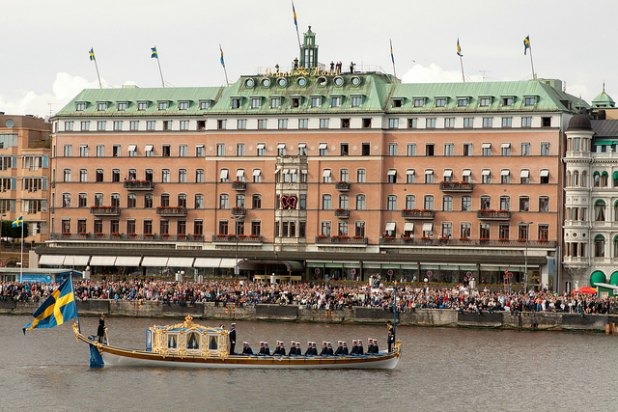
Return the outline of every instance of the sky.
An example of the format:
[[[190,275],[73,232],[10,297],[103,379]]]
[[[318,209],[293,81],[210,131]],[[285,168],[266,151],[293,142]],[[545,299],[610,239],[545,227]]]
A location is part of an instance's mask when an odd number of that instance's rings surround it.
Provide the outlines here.
[[[84,88],[98,88],[96,69],[87,52],[94,47],[103,87],[120,87],[124,84],[135,84],[141,87],[160,87],[161,81],[156,59],[151,59],[150,48],[156,45],[164,81],[168,87],[200,87],[225,85],[225,75],[219,59],[219,44],[222,48],[229,81],[234,82],[242,75],[259,73],[278,64],[284,71],[298,55],[298,44],[290,0],[107,0],[98,2],[81,0],[3,0],[0,20],[0,112],[48,117],[56,113]],[[534,67],[537,77],[562,79],[568,92],[589,102],[605,88],[609,95],[618,100],[618,54],[614,50],[618,1],[598,0],[586,3],[560,0],[339,0],[294,0],[301,36],[309,25],[316,34],[320,62],[341,61],[346,69],[353,60],[357,70],[377,70],[393,74],[389,42],[392,41],[396,75],[404,82],[462,82],[460,60],[456,53],[456,42],[460,40],[466,81],[514,81],[532,79],[530,55],[524,55],[523,38],[529,34]]]

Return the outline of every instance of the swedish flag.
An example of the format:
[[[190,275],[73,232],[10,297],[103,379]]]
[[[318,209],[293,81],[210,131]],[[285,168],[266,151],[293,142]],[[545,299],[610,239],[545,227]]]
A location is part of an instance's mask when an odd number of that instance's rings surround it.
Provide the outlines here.
[[[91,61],[97,60],[95,58],[95,53],[93,48],[92,47],[89,51],[89,57]]]
[[[157,49],[156,47],[152,47],[151,50],[151,58],[155,58],[158,59],[158,54]]]
[[[17,228],[22,226],[23,224],[23,216],[20,216],[20,217],[13,221],[11,227],[13,228]]]
[[[524,55],[528,54],[527,53],[527,50],[531,48],[531,45],[529,35],[528,35],[524,38],[523,42],[524,46]]]
[[[220,61],[221,65],[225,68],[224,54],[222,49],[221,45],[219,45],[220,51]]]
[[[33,314],[34,318],[32,322],[24,326],[23,331],[25,335],[26,330],[31,330],[35,328],[51,328],[62,324],[71,319],[77,318],[77,307],[74,296],[72,278],[68,277],[41,305]]]

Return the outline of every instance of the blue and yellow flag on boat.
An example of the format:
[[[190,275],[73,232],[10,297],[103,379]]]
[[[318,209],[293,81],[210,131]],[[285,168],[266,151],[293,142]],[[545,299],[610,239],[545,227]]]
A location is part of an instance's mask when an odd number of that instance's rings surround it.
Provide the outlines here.
[[[74,296],[72,278],[68,277],[41,305],[33,314],[34,318],[32,322],[24,326],[23,332],[37,328],[51,328],[62,324],[66,321],[77,318],[77,307]]]

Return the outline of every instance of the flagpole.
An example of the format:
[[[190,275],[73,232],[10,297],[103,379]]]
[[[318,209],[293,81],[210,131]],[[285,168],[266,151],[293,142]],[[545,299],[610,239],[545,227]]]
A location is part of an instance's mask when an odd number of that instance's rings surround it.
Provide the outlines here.
[[[536,74],[534,68],[533,62],[532,49],[533,48],[529,47],[529,53],[531,66],[532,74],[533,79],[536,80]]]
[[[463,63],[463,56],[461,55],[459,55],[461,71],[462,78],[462,82],[466,83],[465,82],[464,68]]]
[[[165,85],[162,73],[161,65],[160,64],[160,60],[158,55],[158,51],[155,45],[153,48],[154,49],[153,51],[156,57],[158,68],[161,80],[162,86],[164,89],[165,87]]]
[[[391,58],[393,70],[394,77],[398,77],[396,75],[396,70],[394,58],[392,42],[392,39],[389,39],[390,47]]]
[[[292,7],[293,13],[293,17],[296,30],[298,45],[299,46],[299,50],[302,49],[301,41],[300,38],[298,25],[297,16],[293,0],[291,0]]]
[[[94,60],[95,68],[96,72],[100,89],[102,89],[102,84],[99,70],[95,54],[93,48],[91,48],[89,54],[90,52],[90,58],[93,62]]]

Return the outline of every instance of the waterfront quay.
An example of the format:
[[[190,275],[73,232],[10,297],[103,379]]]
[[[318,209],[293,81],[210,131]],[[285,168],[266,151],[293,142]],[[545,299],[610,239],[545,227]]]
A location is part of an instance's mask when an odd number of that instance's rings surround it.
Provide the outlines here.
[[[366,324],[384,323],[393,319],[393,313],[381,308],[355,307],[333,310],[308,308],[296,305],[260,304],[254,305],[218,304],[211,302],[189,304],[167,303],[148,301],[130,301],[98,300],[78,301],[79,316],[97,316],[102,313],[112,317],[161,318],[182,318],[190,314],[194,319],[213,320],[220,322],[239,320],[255,321]],[[405,326],[516,329],[535,331],[547,330],[558,331],[601,332],[606,331],[607,325],[618,324],[618,314],[587,314],[552,312],[473,312],[438,309],[415,309],[397,314],[398,324]],[[30,315],[36,308],[36,304],[11,301],[0,301],[0,314],[15,315]]]

